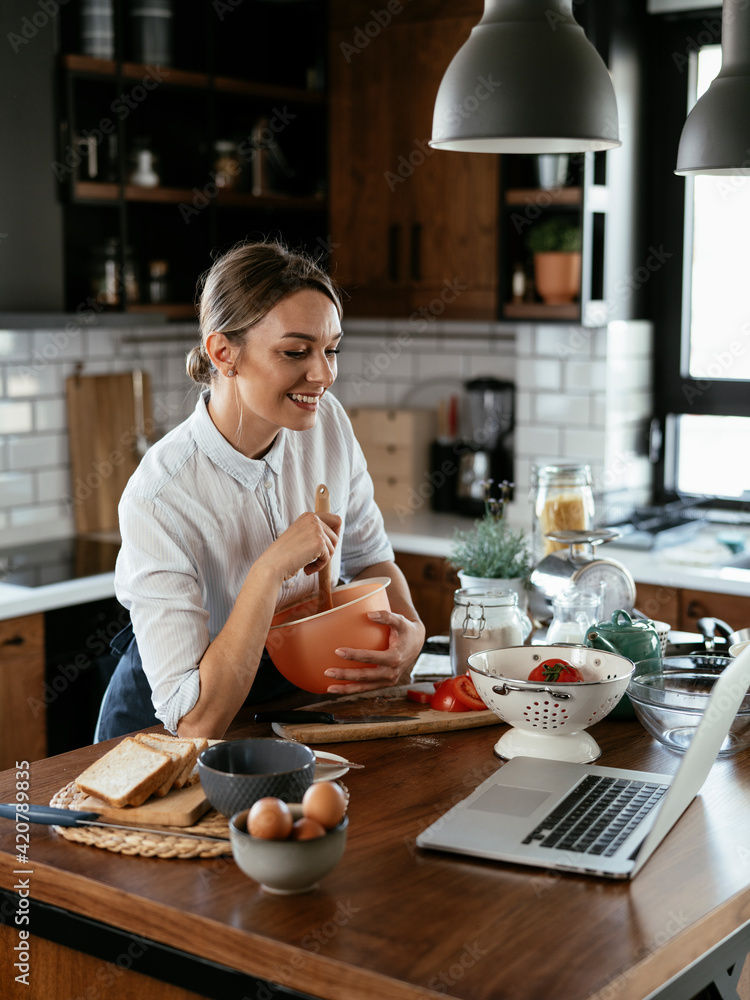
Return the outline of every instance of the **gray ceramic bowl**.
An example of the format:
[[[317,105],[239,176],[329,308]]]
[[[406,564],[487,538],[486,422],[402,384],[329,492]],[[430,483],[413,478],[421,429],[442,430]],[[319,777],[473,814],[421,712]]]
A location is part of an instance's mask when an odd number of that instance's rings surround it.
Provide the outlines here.
[[[315,755],[307,745],[274,738],[258,738],[223,742],[210,747],[201,754],[198,761],[198,771],[202,787],[211,805],[228,818],[251,806],[258,799],[267,796],[280,798],[287,802],[300,802],[304,793],[313,782],[315,771]]]
[[[230,839],[235,860],[239,868],[265,890],[277,894],[299,894],[315,889],[319,880],[334,868],[343,855],[347,837],[348,820],[347,816],[334,828],[322,837],[305,841],[283,840],[266,840],[253,837],[247,832],[247,818],[249,810],[245,809],[232,817],[229,824]],[[297,818],[302,814],[301,805],[291,805],[293,815]]]

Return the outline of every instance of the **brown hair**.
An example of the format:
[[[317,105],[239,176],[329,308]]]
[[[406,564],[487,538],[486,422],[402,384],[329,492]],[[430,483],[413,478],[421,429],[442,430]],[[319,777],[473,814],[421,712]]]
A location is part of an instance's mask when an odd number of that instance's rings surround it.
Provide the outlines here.
[[[188,353],[186,361],[187,374],[197,384],[209,384],[216,373],[205,348],[205,337],[213,331],[222,332],[230,343],[241,348],[248,329],[263,319],[284,297],[304,289],[319,291],[332,300],[341,318],[342,310],[340,294],[333,280],[311,256],[301,251],[292,251],[276,240],[262,243],[240,243],[215,260],[212,266],[199,280],[200,309],[199,316],[201,343]]]

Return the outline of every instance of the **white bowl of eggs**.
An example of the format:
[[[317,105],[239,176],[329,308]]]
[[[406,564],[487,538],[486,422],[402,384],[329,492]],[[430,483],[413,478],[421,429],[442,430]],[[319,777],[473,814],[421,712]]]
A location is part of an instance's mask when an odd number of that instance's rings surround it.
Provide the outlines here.
[[[320,781],[309,787],[300,803],[287,803],[278,798],[266,797],[255,802],[252,807],[232,815],[229,824],[230,839],[235,861],[241,870],[269,893],[290,895],[308,892],[316,888],[320,879],[332,870],[343,855],[347,839],[348,819],[346,813],[348,797],[341,785],[332,781]]]

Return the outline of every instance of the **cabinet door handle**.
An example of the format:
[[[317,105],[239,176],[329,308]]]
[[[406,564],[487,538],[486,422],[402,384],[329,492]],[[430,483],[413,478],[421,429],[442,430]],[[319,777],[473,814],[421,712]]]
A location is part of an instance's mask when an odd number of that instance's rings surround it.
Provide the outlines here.
[[[16,646],[23,645],[25,640],[22,636],[17,636],[12,637],[7,639],[3,641],[3,645],[8,646]]]
[[[394,282],[398,282],[400,277],[399,254],[399,248],[400,226],[397,224],[391,224],[388,230],[388,244],[387,248],[388,258],[387,263],[389,279]]]
[[[706,617],[702,604],[698,601],[693,600],[689,602],[686,611],[687,617],[691,619],[696,619]]]
[[[417,281],[421,281],[421,243],[422,225],[418,223],[413,223],[411,231],[411,258],[410,267],[412,280]]]
[[[434,563],[430,562],[424,564],[422,574],[424,580],[429,581],[435,581],[438,577],[437,569]]]

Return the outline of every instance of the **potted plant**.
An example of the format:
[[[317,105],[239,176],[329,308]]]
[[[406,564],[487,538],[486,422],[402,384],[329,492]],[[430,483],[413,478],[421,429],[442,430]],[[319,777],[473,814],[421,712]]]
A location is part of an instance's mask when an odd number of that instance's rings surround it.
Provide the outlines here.
[[[525,612],[528,602],[527,595],[528,577],[533,567],[529,544],[525,533],[522,529],[514,530],[505,519],[504,512],[511,486],[508,482],[501,483],[501,497],[498,501],[490,498],[491,480],[484,484],[485,490],[485,512],[482,518],[477,519],[471,529],[457,529],[454,534],[449,562],[457,571],[462,588],[477,587],[496,589],[514,590],[518,596],[518,606]]]
[[[529,230],[526,240],[526,248],[533,256],[536,289],[545,304],[556,305],[572,303],[580,292],[581,278],[581,248],[582,238],[581,227],[558,215],[549,217],[537,223]]]

